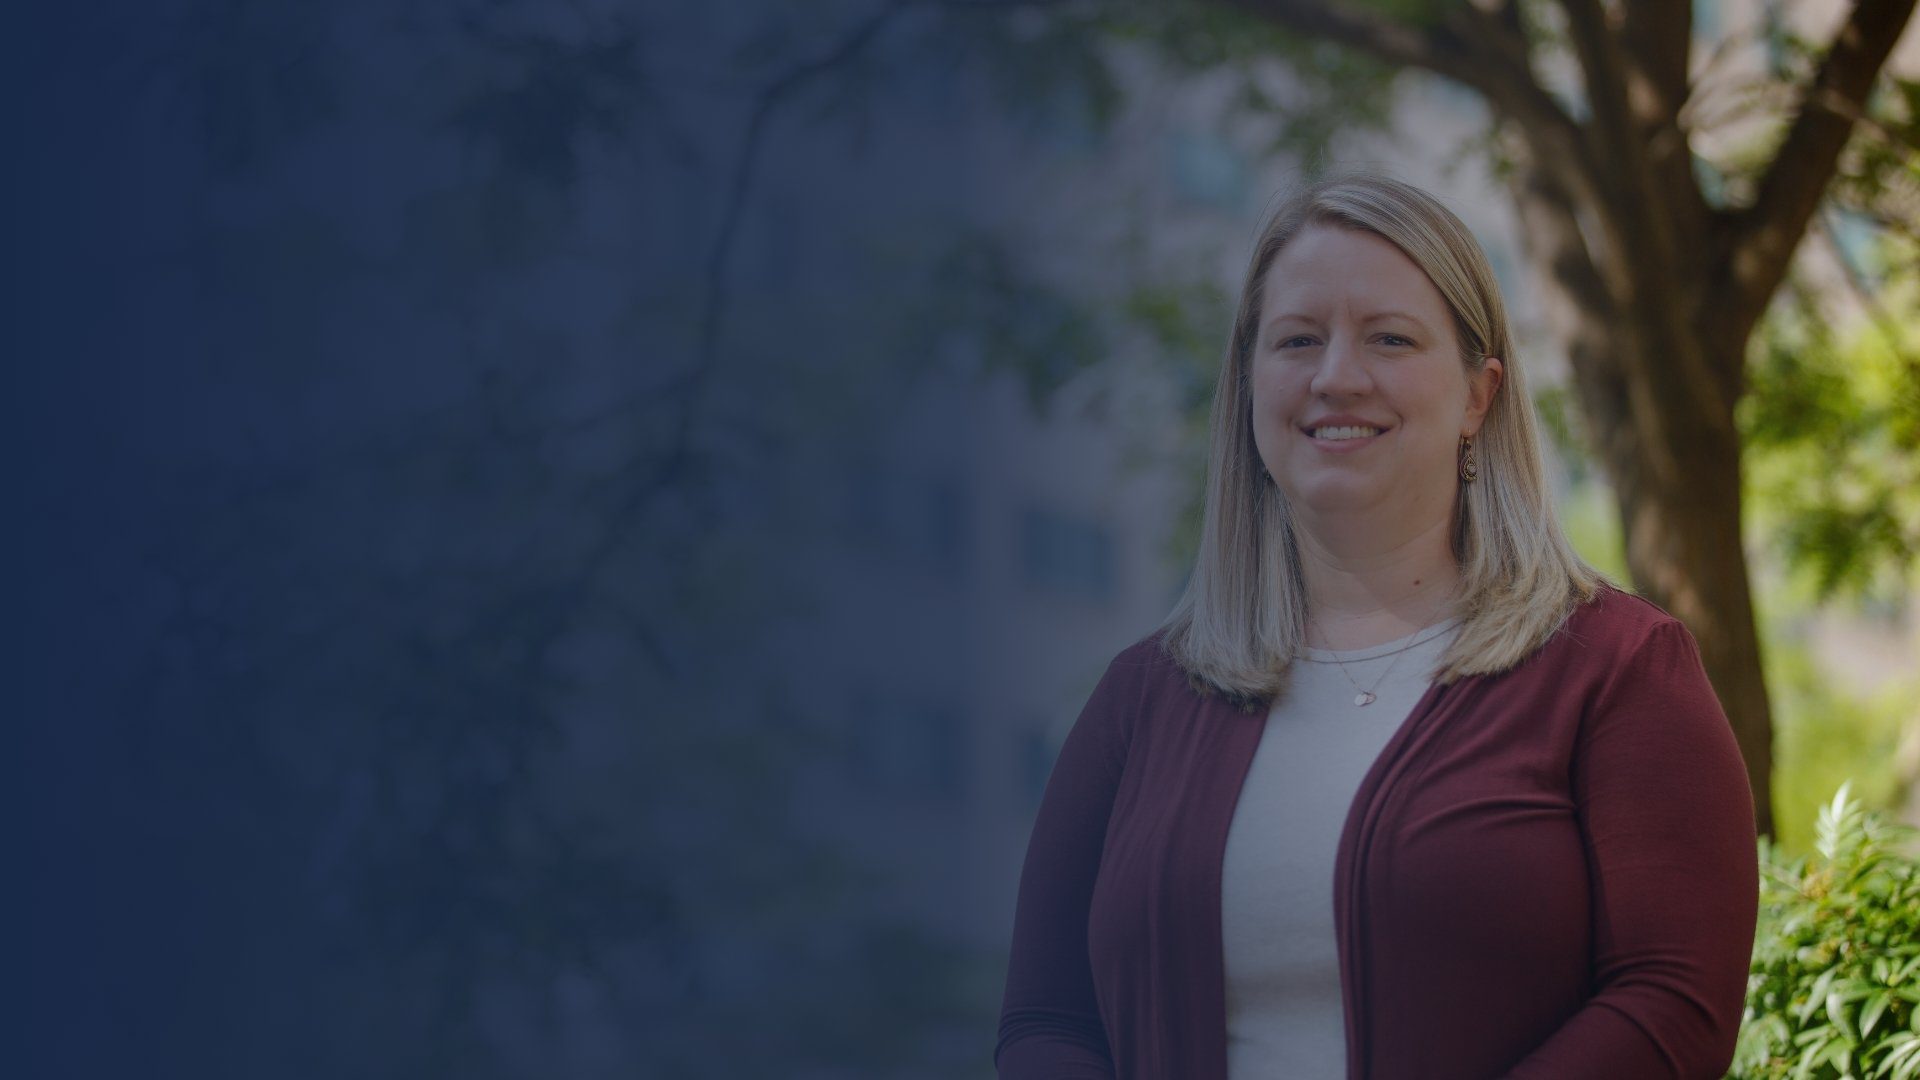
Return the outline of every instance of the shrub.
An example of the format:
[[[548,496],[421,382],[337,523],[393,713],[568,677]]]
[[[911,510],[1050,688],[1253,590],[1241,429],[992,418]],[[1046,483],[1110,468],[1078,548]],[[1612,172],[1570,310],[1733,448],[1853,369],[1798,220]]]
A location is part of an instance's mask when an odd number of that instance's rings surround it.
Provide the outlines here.
[[[1818,817],[1815,854],[1788,862],[1764,837],[1760,842],[1761,880],[1760,913],[1742,1028],[1730,1078],[1734,1080],[1909,1080],[1920,1077],[1920,865],[1910,847],[1916,830],[1886,821],[1862,807],[1844,783]]]

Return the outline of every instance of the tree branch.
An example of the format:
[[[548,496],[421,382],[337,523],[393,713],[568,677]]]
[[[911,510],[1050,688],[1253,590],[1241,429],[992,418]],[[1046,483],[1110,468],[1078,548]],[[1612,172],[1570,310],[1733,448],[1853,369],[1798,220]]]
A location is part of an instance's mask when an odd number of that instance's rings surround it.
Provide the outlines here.
[[[1689,4],[1635,2],[1611,10],[1599,0],[1562,0],[1574,46],[1580,61],[1595,122],[1591,129],[1604,147],[1597,157],[1626,164],[1617,174],[1627,182],[1618,194],[1644,202],[1629,223],[1647,232],[1647,215],[1665,210],[1670,220],[1658,223],[1683,233],[1678,237],[1654,236],[1654,241],[1695,241],[1707,209],[1692,175],[1690,153],[1677,119],[1687,96],[1686,79],[1691,18]]]
[[[1434,72],[1478,91],[1495,110],[1515,119],[1546,152],[1564,181],[1586,197],[1599,194],[1592,189],[1593,161],[1581,128],[1538,83],[1528,62],[1526,41],[1513,37],[1495,14],[1467,5],[1451,6],[1439,22],[1426,27],[1331,0],[1215,0],[1220,3],[1309,36],[1322,38],[1395,64]]]
[[[1759,185],[1755,203],[1747,209],[1731,213],[1725,220],[1723,274],[1714,307],[1723,313],[1726,331],[1744,336],[1757,321],[1781,279],[1828,186],[1872,86],[1914,9],[1915,0],[1859,0],[1848,14],[1802,99],[1784,140]]]
[[[1630,110],[1647,126],[1647,157],[1655,190],[1671,211],[1677,231],[1673,242],[1678,249],[1701,256],[1713,213],[1696,176],[1691,146],[1682,122],[1682,112],[1690,98],[1693,4],[1660,0],[1622,0],[1621,41],[1628,74],[1627,98]]]
[[[1617,301],[1599,273],[1578,220],[1578,210],[1569,192],[1536,160],[1529,160],[1514,175],[1509,183],[1523,226],[1520,239],[1538,264],[1546,268],[1577,309],[1603,315],[1613,308]]]
[[[1621,34],[1625,56],[1634,81],[1629,88],[1629,99],[1641,115],[1662,114],[1675,117],[1688,95],[1690,54],[1693,24],[1693,5],[1672,0],[1625,0],[1622,4]],[[1639,100],[1643,95],[1648,99],[1644,108]]]
[[[1582,69],[1589,106],[1598,129],[1610,144],[1630,143],[1635,119],[1629,103],[1627,62],[1608,13],[1599,0],[1560,0],[1566,13],[1568,30]],[[1609,145],[1610,152],[1622,149],[1622,145]]]
[[[1879,290],[1866,280],[1841,243],[1831,213],[1821,213],[1815,219],[1814,228],[1828,248],[1830,256],[1841,270],[1843,279],[1856,300],[1866,312],[1897,357],[1906,365],[1920,371],[1920,355],[1914,355],[1905,348],[1902,323],[1886,305]]]
[[[1606,219],[1610,239],[1623,260],[1644,266],[1654,255],[1634,250],[1670,237],[1672,224],[1650,192],[1646,150],[1641,132],[1628,102],[1626,62],[1608,15],[1599,0],[1562,0],[1568,28],[1582,71],[1592,123],[1586,130],[1597,145],[1596,159],[1609,164],[1595,176],[1606,197],[1595,206]]]
[[[1530,156],[1508,178],[1520,224],[1519,239],[1533,262],[1547,269],[1549,281],[1566,299],[1565,313],[1570,322],[1559,329],[1568,349],[1569,368],[1579,393],[1586,437],[1610,475],[1619,473],[1621,462],[1631,459],[1644,419],[1630,389],[1637,380],[1628,378],[1626,363],[1637,350],[1621,339],[1614,292],[1599,273],[1579,222],[1579,211],[1570,194],[1538,159]]]
[[[1693,284],[1701,277],[1684,269],[1699,253],[1692,245],[1704,233],[1706,215],[1676,123],[1678,103],[1658,95],[1626,53],[1612,16],[1599,0],[1562,0],[1575,49],[1582,67],[1594,122],[1589,129],[1601,148],[1597,157],[1611,164],[1598,178],[1609,196],[1598,208],[1605,219],[1607,235],[1626,271],[1627,295],[1657,336],[1654,351],[1664,356],[1672,371],[1644,373],[1655,386],[1666,382],[1693,400],[1689,412],[1696,422],[1732,427],[1734,372],[1716,371],[1697,341],[1691,322],[1705,290]],[[1681,284],[1678,296],[1666,292],[1672,284]]]
[[[689,463],[692,437],[704,391],[719,361],[719,337],[728,300],[728,277],[735,233],[742,217],[766,127],[774,111],[808,82],[856,59],[890,23],[914,6],[929,6],[959,11],[996,12],[1053,6],[1065,0],[888,0],[848,28],[831,46],[812,59],[796,63],[769,81],[757,92],[722,203],[720,223],[706,260],[703,296],[699,312],[695,361],[669,384],[667,391],[682,401],[658,482],[664,485]]]
[[[717,365],[719,333],[727,295],[727,277],[733,241],[742,213],[762,142],[762,132],[774,110],[806,82],[851,60],[910,4],[910,0],[891,0],[857,23],[820,56],[791,67],[767,83],[756,96],[722,206],[720,226],[708,256],[705,272],[705,293],[700,312],[695,362],[676,388],[684,399],[666,458],[668,475],[685,463],[690,451],[695,419],[705,387]]]

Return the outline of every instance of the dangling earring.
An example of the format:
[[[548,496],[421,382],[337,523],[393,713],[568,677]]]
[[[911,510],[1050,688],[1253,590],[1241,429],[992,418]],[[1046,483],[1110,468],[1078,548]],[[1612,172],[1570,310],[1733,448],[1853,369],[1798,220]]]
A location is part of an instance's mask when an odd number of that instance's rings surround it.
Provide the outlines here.
[[[1476,463],[1473,454],[1472,437],[1464,434],[1461,439],[1460,450],[1459,473],[1461,480],[1466,483],[1473,483],[1477,477]]]

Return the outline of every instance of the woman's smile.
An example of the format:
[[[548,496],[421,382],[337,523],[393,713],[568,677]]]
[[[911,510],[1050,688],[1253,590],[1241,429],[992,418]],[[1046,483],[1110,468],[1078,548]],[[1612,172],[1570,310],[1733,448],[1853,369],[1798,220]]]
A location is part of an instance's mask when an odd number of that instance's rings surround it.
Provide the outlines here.
[[[1363,421],[1345,417],[1332,417],[1301,426],[1302,433],[1318,450],[1330,453],[1350,453],[1375,443],[1392,430],[1390,425]]]

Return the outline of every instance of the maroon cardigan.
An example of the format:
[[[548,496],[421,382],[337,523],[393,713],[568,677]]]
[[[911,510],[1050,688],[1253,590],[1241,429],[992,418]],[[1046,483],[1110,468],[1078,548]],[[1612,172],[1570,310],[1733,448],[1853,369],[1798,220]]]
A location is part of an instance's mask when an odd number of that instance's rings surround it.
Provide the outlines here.
[[[1753,807],[1741,756],[1686,628],[1645,600],[1611,589],[1577,610],[1543,648],[1510,671],[1429,688],[1363,778],[1340,836],[1333,897],[1345,1008],[1349,1080],[1708,1080],[1722,1076],[1734,1051],[1756,918],[1758,889]],[[995,1061],[1001,1080],[1221,1080],[1227,1075],[1220,870],[1229,823],[1266,717],[1195,692],[1154,635],[1124,650],[1112,661],[1067,737],[1043,797],[1022,873]]]

